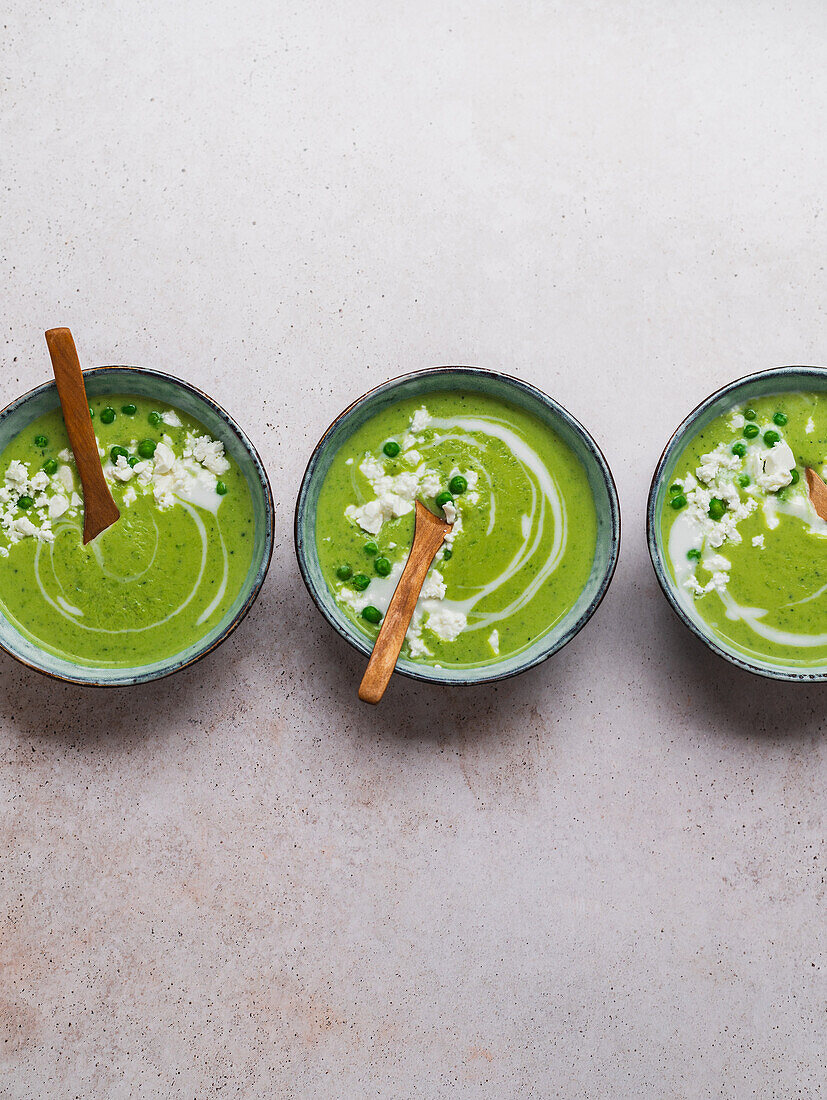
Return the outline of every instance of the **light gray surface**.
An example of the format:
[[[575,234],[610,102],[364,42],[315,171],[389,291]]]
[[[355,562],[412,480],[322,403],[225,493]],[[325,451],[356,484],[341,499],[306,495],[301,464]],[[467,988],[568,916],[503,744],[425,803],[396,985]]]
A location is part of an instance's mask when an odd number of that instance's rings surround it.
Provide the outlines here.
[[[48,376],[43,328],[70,324],[85,362],[134,362],[177,372],[214,394],[248,430],[270,470],[282,532],[263,594],[248,621],[216,655],[171,681],[111,694],[58,686],[1,659],[2,848],[0,852],[0,1095],[12,1097],[583,1097],[816,1096],[825,1079],[824,690],[760,682],[717,661],[676,622],[654,582],[641,529],[650,472],[676,420],[718,384],[764,365],[825,362],[825,24],[821,2],[407,4],[105,3],[10,2],[0,22],[0,251],[4,401]],[[362,662],[327,630],[298,583],[290,537],[293,497],[312,444],[333,416],[367,386],[402,370],[443,361],[499,366],[547,389],[592,430],[615,470],[624,513],[624,545],[613,589],[587,630],[546,666],[497,689],[448,693],[399,681],[378,711],[355,700]]]

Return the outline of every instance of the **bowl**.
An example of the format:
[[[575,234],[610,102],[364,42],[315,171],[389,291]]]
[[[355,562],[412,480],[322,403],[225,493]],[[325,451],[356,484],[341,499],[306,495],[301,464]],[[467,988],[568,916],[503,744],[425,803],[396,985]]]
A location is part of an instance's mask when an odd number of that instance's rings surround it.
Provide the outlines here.
[[[526,650],[478,668],[449,669],[425,665],[400,656],[395,671],[413,679],[438,684],[467,685],[497,681],[525,672],[557,652],[581,630],[599,605],[610,584],[618,558],[620,538],[620,513],[615,485],[605,457],[584,427],[561,405],[531,385],[502,373],[471,366],[442,366],[402,375],[367,392],[341,413],[323,435],[309,461],[299,491],[295,515],[295,547],[302,578],[316,606],[335,631],[364,656],[369,656],[373,647],[369,638],[361,634],[340,610],[323,577],[318,558],[315,535],[315,516],[320,489],[335,454],[350,436],[369,418],[402,399],[453,389],[483,393],[508,402],[530,412],[565,441],[584,465],[595,501],[597,516],[597,546],[589,579],[572,609]]]
[[[667,562],[660,527],[660,520],[669,486],[673,482],[678,460],[684,448],[692,438],[712,421],[733,406],[755,398],[780,393],[807,390],[827,391],[827,368],[812,366],[783,366],[751,374],[734,381],[711,394],[688,415],[671,436],[655,469],[649,493],[647,509],[647,537],[650,556],[659,584],[671,606],[683,623],[715,653],[748,672],[773,679],[796,682],[815,682],[827,680],[827,667],[802,669],[749,657],[713,632],[711,628],[694,609],[694,604],[684,600],[678,592]]]
[[[164,677],[191,665],[221,644],[243,620],[259,593],[269,566],[273,545],[274,515],[272,495],[266,472],[253,445],[228,413],[208,396],[190,384],[165,373],[134,366],[94,367],[83,372],[87,394],[93,397],[108,394],[135,394],[165,401],[198,419],[210,433],[224,442],[226,452],[237,462],[245,477],[251,493],[255,519],[253,558],[242,588],[224,617],[207,635],[179,653],[150,664],[116,669],[81,665],[45,652],[23,636],[0,612],[0,648],[27,666],[64,681],[93,686],[121,686],[137,684]],[[36,418],[60,407],[56,386],[52,380],[34,389],[15,400],[0,413],[0,452]]]

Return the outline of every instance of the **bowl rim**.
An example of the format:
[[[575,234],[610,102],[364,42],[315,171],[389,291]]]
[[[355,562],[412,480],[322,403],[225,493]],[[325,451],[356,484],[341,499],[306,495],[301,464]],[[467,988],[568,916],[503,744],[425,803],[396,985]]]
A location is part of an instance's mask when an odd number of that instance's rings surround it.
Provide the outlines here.
[[[556,643],[513,669],[496,671],[497,665],[479,667],[480,675],[469,675],[447,678],[430,675],[427,664],[419,668],[395,667],[394,674],[418,681],[446,687],[478,686],[510,679],[540,665],[570,642],[582,629],[600,606],[612,582],[618,563],[621,538],[621,515],[618,496],[613,474],[601,449],[586,428],[563,406],[534,385],[501,371],[470,365],[440,365],[402,373],[374,386],[353,401],[334,418],[315,446],[302,476],[294,513],[294,547],[302,579],[317,609],[338,635],[365,657],[370,657],[373,648],[366,639],[345,629],[318,598],[306,562],[306,553],[300,531],[310,480],[330,437],[341,421],[352,414],[356,408],[411,379],[449,374],[470,377],[496,377],[512,387],[523,391],[549,409],[579,435],[594,459],[606,485],[610,514],[610,538],[609,559],[600,584],[591,601],[578,618]]]
[[[660,587],[672,609],[685,626],[717,655],[745,671],[762,678],[795,683],[815,683],[827,681],[827,666],[823,671],[799,670],[780,667],[765,667],[725,648],[715,636],[702,630],[691,620],[675,597],[674,589],[656,539],[657,518],[655,514],[656,496],[667,464],[688,430],[708,407],[717,400],[758,380],[770,378],[816,378],[827,381],[827,368],[811,365],[784,365],[750,373],[733,380],[712,392],[684,417],[668,439],[654,470],[647,499],[646,520],[647,545],[651,562]]]
[[[185,661],[171,662],[169,666],[130,675],[117,675],[128,670],[112,669],[113,678],[104,680],[94,676],[71,675],[46,668],[23,657],[12,650],[0,639],[0,649],[24,666],[58,681],[88,687],[127,687],[162,679],[193,665],[204,658],[226,640],[237,628],[247,615],[259,594],[270,566],[274,545],[275,512],[272,491],[267,473],[256,448],[231,415],[208,394],[191,383],[166,372],[136,365],[110,364],[83,369],[84,379],[114,370],[132,372],[169,382],[197,397],[215,412],[237,436],[251,458],[264,493],[265,507],[264,553],[247,597],[237,613],[218,636]],[[0,423],[4,422],[31,399],[49,390],[56,390],[56,382],[52,379],[31,389],[14,399],[0,410]],[[90,672],[100,672],[98,668],[90,668]]]

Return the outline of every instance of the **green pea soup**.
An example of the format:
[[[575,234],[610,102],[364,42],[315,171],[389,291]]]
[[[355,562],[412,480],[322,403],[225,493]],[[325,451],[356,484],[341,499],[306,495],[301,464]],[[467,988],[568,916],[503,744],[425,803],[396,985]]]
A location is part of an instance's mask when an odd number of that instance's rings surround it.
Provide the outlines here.
[[[90,406],[107,477],[122,518],[86,546],[82,545],[82,490],[60,410],[38,417],[0,455],[0,612],[28,639],[43,650],[84,667],[125,668],[157,662],[181,652],[208,634],[227,613],[243,584],[252,561],[254,534],[253,502],[243,472],[199,422],[182,411],[140,396],[125,394],[92,398]]]
[[[596,548],[598,518],[585,467],[563,440],[532,414],[490,395],[460,391],[427,393],[424,397],[403,399],[373,416],[354,432],[335,455],[320,490],[315,519],[316,548],[323,575],[341,610],[361,633],[375,639],[410,550],[414,526],[414,502],[419,500],[454,524],[427,577],[402,651],[409,659],[439,667],[478,668],[524,651],[572,609],[590,576]]]
[[[811,668],[827,664],[827,525],[819,519],[809,500],[805,475],[807,466],[824,475],[827,452],[827,398],[820,393],[788,392],[740,403],[708,424],[685,446],[678,460],[660,521],[666,559],[681,603],[697,612],[716,635],[745,656],[793,667]]]

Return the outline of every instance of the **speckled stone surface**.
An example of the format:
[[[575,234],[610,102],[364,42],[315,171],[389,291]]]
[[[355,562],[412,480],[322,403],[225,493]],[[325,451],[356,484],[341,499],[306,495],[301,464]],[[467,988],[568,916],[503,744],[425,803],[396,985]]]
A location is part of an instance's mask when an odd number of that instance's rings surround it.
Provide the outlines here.
[[[825,948],[825,690],[758,681],[713,658],[674,618],[657,588],[644,546],[644,500],[656,458],[678,419],[718,384],[762,366],[827,360],[824,212],[827,35],[821,3],[548,3],[284,4],[191,2],[165,5],[10,0],[0,21],[0,246],[3,402],[49,376],[43,329],[70,324],[85,363],[132,362],[180,373],[218,398],[251,434],[271,473],[281,532],[264,592],[250,617],[219,652],[174,679],[138,690],[93,691],[61,686],[0,658],[0,1096],[16,1098],[237,1097],[816,1097],[825,1084],[827,983]],[[503,368],[545,388],[591,428],[616,472],[625,538],[615,585],[587,629],[547,665],[494,689],[447,692],[399,681],[378,710],[356,702],[362,662],[325,627],[299,583],[289,534],[295,491],[313,443],[335,414],[371,384],[406,369],[454,361]]]

